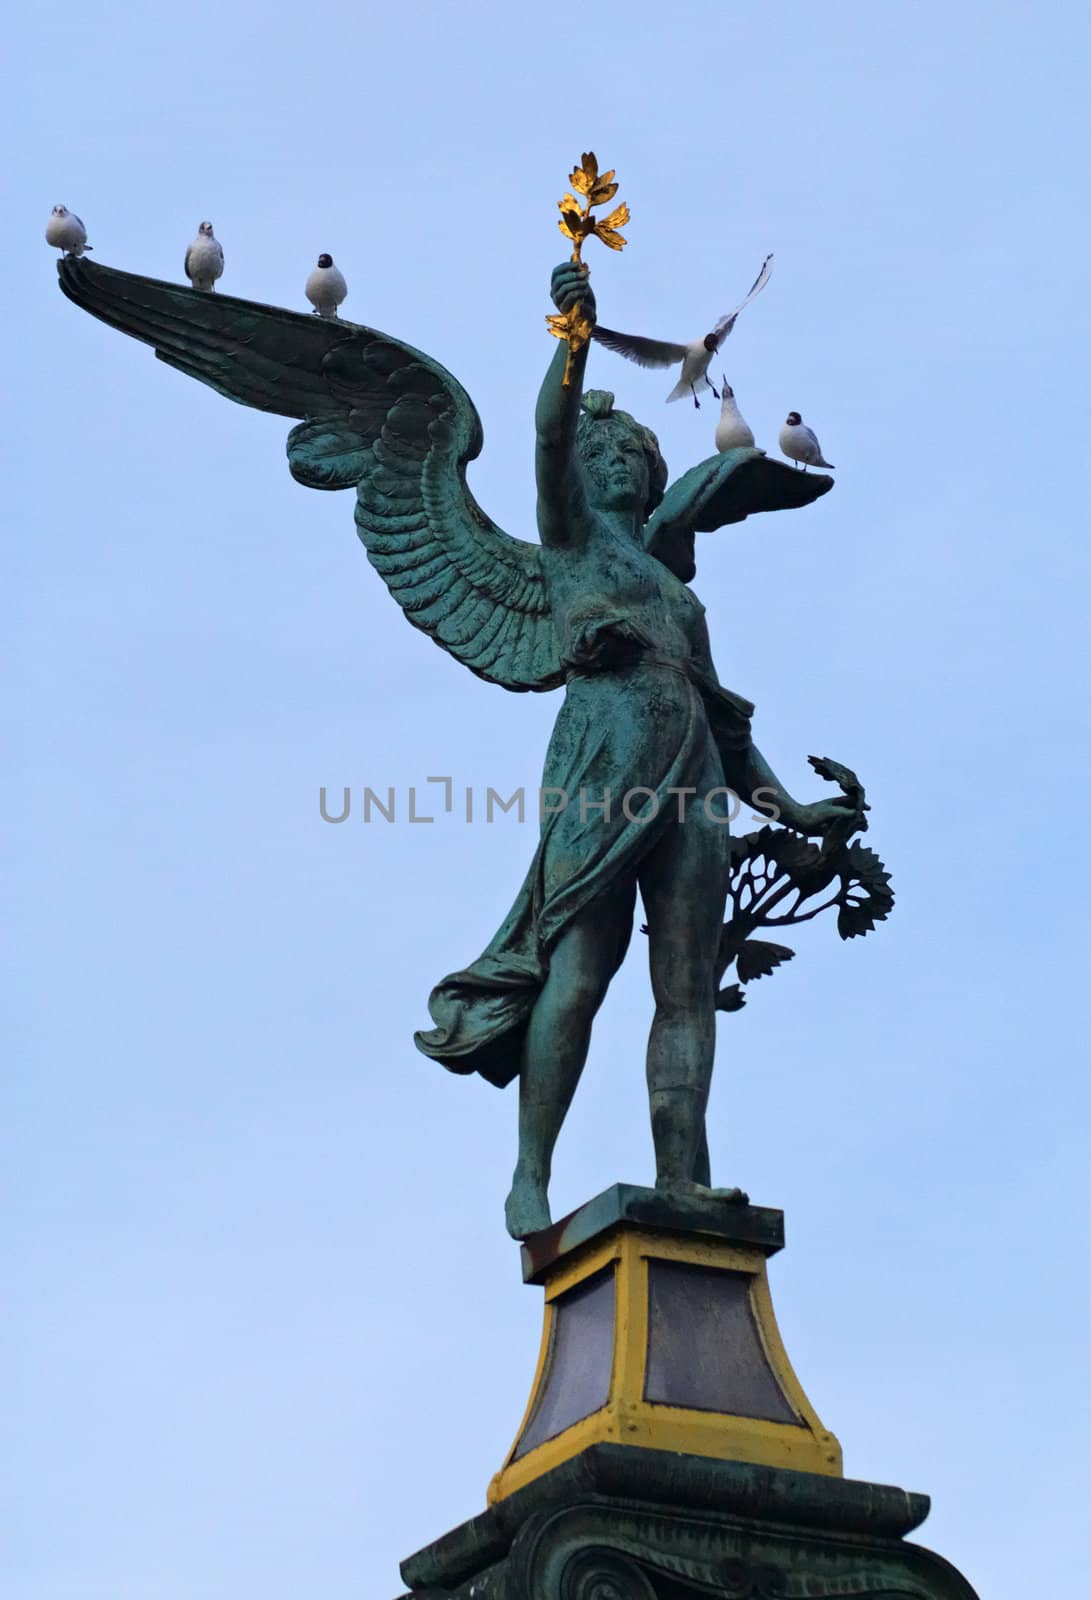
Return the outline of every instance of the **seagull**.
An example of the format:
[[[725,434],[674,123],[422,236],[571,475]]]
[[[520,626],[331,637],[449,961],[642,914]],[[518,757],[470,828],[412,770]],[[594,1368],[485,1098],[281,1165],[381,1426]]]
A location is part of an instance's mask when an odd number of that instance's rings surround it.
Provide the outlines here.
[[[699,408],[696,385],[703,380],[718,399],[718,393],[706,375],[712,359],[732,330],[739,313],[765,286],[771,273],[772,253],[765,258],[756,280],[744,300],[730,313],[720,318],[710,333],[687,344],[675,344],[617,332],[598,325],[593,331],[593,338],[615,352],[647,368],[665,368],[681,362],[682,372],[678,383],[667,397],[668,403],[691,393],[695,407]]]
[[[222,247],[215,237],[212,222],[202,221],[199,225],[198,234],[186,250],[184,262],[184,271],[194,289],[212,292],[215,281],[222,275],[224,268],[224,256]]]
[[[85,249],[92,249],[87,243],[87,233],[81,219],[62,205],[57,205],[52,208],[51,215],[47,223],[45,234],[47,244],[73,257],[80,257]]]
[[[732,388],[724,375],[722,379],[722,395],[721,416],[715,431],[715,442],[717,450],[722,453],[736,448],[752,448],[755,444],[754,434],[739,411]]]
[[[796,411],[790,411],[780,431],[779,445],[784,455],[803,465],[805,472],[808,464],[833,470],[833,465],[824,459],[819,441],[813,430],[802,422],[801,414]]]
[[[331,254],[323,253],[318,256],[316,268],[309,274],[304,292],[314,308],[315,313],[326,318],[337,318],[339,306],[347,296],[347,285],[344,276],[334,264]]]

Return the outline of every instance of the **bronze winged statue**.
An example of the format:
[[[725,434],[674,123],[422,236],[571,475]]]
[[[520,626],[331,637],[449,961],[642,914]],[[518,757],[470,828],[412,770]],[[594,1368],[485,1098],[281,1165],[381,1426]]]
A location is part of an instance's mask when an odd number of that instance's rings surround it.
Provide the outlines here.
[[[693,591],[695,537],[758,512],[802,507],[833,487],[830,477],[799,474],[754,448],[731,451],[699,464],[669,488],[656,438],[603,393],[582,389],[589,348],[557,348],[541,388],[535,417],[539,545],[508,536],[482,511],[467,486],[466,468],[482,448],[481,422],[465,390],[440,364],[401,341],[371,329],[137,276],[69,257],[57,266],[64,295],[93,315],[153,347],[158,358],[242,404],[298,420],[288,437],[289,470],[304,485],[329,490],[356,487],[356,526],[368,556],[410,621],[480,677],[512,691],[565,689],[543,770],[543,792],[559,798],[543,811],[538,847],[515,903],[482,956],[438,983],[428,1000],[434,1027],[415,1036],[422,1052],[458,1074],[476,1072],[500,1087],[519,1077],[519,1153],[506,1213],[510,1233],[521,1238],[550,1224],[547,1194],[553,1148],[586,1059],[594,1017],[629,945],[638,888],[645,908],[655,1009],[646,1059],[658,1185],[679,1197],[708,1193],[710,1178],[705,1113],[712,1073],[723,914],[731,869],[730,804],[735,794],[800,834],[843,841],[864,825],[862,790],[806,805],[791,798],[751,741],[751,704],[718,684],[702,606]],[[554,270],[550,292],[562,317],[576,307],[593,327],[596,307],[583,266],[568,261]]]

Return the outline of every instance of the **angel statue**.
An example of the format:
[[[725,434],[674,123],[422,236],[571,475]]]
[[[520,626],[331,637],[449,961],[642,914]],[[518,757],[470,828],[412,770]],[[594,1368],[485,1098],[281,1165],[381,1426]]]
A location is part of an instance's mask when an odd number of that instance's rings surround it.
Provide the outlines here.
[[[484,953],[434,987],[428,1003],[434,1027],[415,1036],[420,1050],[456,1074],[478,1073],[497,1087],[519,1079],[518,1157],[505,1214],[510,1234],[522,1238],[551,1224],[547,1194],[554,1146],[586,1060],[593,1020],[629,944],[638,888],[646,917],[655,1012],[646,1053],[657,1185],[681,1201],[711,1192],[705,1116],[713,1064],[718,949],[729,874],[729,816],[733,793],[802,835],[821,838],[865,826],[855,793],[806,805],[791,797],[751,741],[752,705],[717,681],[702,604],[692,590],[695,537],[758,512],[801,507],[833,487],[828,476],[799,474],[754,448],[729,451],[695,467],[670,488],[655,435],[583,382],[590,345],[555,348],[535,410],[538,544],[509,537],[479,507],[466,484],[466,468],[483,444],[480,420],[464,389],[436,360],[371,328],[192,290],[69,257],[58,263],[62,291],[91,314],[153,346],[159,359],[245,405],[300,420],[288,437],[289,467],[298,482],[319,489],[357,488],[355,524],[368,556],[410,621],[477,675],[510,691],[565,691],[543,768],[542,793],[561,798],[543,809],[537,850],[514,904]],[[562,317],[577,307],[593,327],[596,305],[584,265],[568,260],[552,272],[551,297]]]

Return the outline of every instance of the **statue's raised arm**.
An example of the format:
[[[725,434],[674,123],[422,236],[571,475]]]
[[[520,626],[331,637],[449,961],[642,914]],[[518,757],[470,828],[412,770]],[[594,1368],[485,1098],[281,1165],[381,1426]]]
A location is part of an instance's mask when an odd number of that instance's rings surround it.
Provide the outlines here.
[[[589,510],[577,444],[586,363],[590,346],[586,344],[572,353],[563,345],[557,346],[542,384],[535,412],[537,511],[538,527],[543,546],[566,546],[585,539],[589,531]],[[553,270],[550,293],[559,313],[567,316],[577,307],[593,327],[597,308],[585,266],[568,260]]]
[[[563,679],[542,573],[540,547],[504,534],[480,508],[466,484],[466,466],[482,449],[481,420],[463,387],[440,364],[407,344],[367,327],[322,318],[131,274],[70,257],[59,262],[60,286],[69,299],[110,325],[154,347],[157,358],[241,404],[300,420],[287,439],[290,471],[304,485],[325,489],[357,488],[356,526],[369,558],[410,621],[479,676],[510,690],[550,690]]]

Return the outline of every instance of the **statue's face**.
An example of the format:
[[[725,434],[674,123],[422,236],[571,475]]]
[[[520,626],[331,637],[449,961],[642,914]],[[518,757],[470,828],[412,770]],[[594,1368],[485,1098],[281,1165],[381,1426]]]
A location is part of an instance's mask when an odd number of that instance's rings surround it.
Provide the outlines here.
[[[580,449],[589,499],[595,509],[639,513],[641,521],[649,498],[650,488],[648,456],[643,444],[630,428],[619,421],[610,419],[595,422],[581,430]]]

